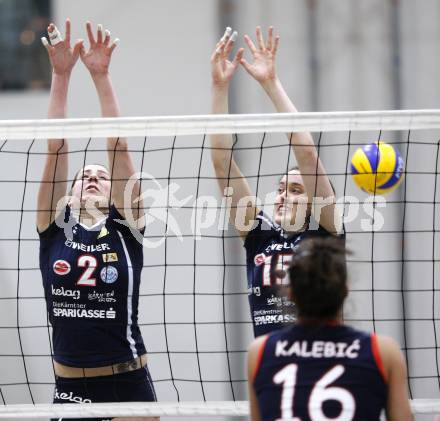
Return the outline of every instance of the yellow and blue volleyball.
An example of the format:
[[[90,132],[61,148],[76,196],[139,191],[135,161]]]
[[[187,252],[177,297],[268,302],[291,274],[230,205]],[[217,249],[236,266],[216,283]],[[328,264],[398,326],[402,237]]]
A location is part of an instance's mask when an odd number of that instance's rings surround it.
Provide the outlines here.
[[[388,193],[396,189],[403,180],[404,162],[398,150],[391,145],[384,142],[378,142],[369,144],[357,149],[352,158],[351,165],[352,177],[357,186],[366,192],[372,194],[383,194]]]

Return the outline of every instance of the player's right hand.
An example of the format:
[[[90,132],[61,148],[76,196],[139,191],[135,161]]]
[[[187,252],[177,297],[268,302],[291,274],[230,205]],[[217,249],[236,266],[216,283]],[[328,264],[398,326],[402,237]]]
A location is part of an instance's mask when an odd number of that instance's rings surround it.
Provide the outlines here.
[[[261,29],[258,25],[256,29],[256,33],[257,47],[253,42],[249,36],[245,35],[245,41],[252,55],[253,60],[252,63],[248,63],[244,58],[240,62],[247,72],[255,79],[262,84],[275,80],[277,76],[275,68],[276,55],[279,43],[280,36],[273,37],[274,28],[269,26],[267,42],[264,41]]]
[[[232,32],[231,28],[227,28],[223,36],[216,45],[216,47],[211,57],[211,69],[212,83],[214,87],[223,87],[228,85],[242,58],[244,49],[240,48],[232,61],[228,58],[234,45],[237,35],[236,31]]]
[[[83,40],[77,40],[72,48],[70,44],[71,25],[69,19],[66,19],[65,28],[65,38],[63,39],[58,37],[52,44],[44,36],[41,40],[46,49],[55,74],[62,75],[70,75],[71,71],[78,59]],[[53,22],[47,28],[49,39],[59,31]]]

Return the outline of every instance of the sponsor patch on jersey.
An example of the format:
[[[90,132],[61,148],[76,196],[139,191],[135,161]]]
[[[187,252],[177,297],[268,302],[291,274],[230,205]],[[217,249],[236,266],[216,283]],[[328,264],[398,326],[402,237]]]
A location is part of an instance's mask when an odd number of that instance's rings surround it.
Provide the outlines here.
[[[91,252],[96,252],[107,251],[111,249],[109,245],[110,244],[105,243],[88,245],[72,241],[72,240],[67,239],[64,244],[68,247],[74,249],[79,250],[90,253]]]
[[[283,302],[282,297],[278,297],[272,294],[271,297],[267,298],[267,305],[270,306],[275,305],[279,307],[282,306]]]
[[[110,284],[114,283],[117,279],[118,277],[118,273],[117,269],[113,266],[109,266],[102,267],[100,274],[101,280],[105,283]]]
[[[296,319],[294,315],[286,314],[274,314],[270,315],[266,315],[254,317],[254,322],[255,326],[265,325],[268,324],[289,323],[294,322]]]
[[[261,288],[259,286],[255,286],[253,287],[249,287],[247,290],[247,294],[250,295],[254,294],[255,295],[259,297],[260,295],[261,297]]]
[[[118,257],[117,253],[105,253],[101,255],[104,263],[116,262],[118,261]]]
[[[54,317],[67,318],[75,318],[98,319],[116,319],[116,311],[111,308],[108,310],[89,309],[75,308],[53,308],[52,310]]]
[[[116,317],[116,311],[111,308],[110,309],[106,311],[106,318],[115,319]]]
[[[115,293],[113,289],[111,292],[99,292],[93,291],[93,293],[89,293],[88,295],[88,299],[89,301],[108,302],[116,302],[116,300],[114,297]]]
[[[71,270],[71,266],[70,265],[67,261],[63,260],[59,259],[61,260],[56,260],[53,265],[53,270],[55,274],[63,276],[63,275],[67,275]]]
[[[259,253],[261,254],[257,254],[254,259],[254,262],[256,266],[259,266],[264,263],[265,259],[265,254],[263,253]]]
[[[98,234],[97,239],[99,239],[103,237],[108,235],[109,233],[106,227],[104,226],[103,226],[100,231],[99,236]]]
[[[53,296],[57,296],[70,297],[74,299],[74,300],[78,300],[80,297],[80,290],[74,290],[64,289],[63,285],[59,288],[56,288],[55,289],[53,285],[51,287]]]

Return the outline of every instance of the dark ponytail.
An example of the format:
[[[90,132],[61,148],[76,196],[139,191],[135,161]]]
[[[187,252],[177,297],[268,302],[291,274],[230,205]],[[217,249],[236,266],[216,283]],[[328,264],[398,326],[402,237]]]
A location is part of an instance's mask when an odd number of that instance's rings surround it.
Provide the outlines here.
[[[347,295],[346,249],[344,240],[332,237],[307,239],[301,242],[292,260],[289,270],[290,286],[299,317],[322,319],[333,318],[337,316]]]

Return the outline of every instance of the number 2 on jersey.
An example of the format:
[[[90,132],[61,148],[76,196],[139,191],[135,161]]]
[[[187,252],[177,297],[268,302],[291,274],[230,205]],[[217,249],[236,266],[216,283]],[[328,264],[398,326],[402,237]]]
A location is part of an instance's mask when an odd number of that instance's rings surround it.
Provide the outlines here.
[[[77,262],[78,267],[86,268],[82,274],[75,285],[82,286],[96,286],[96,278],[92,277],[97,267],[97,259],[92,255],[81,255],[78,259],[78,264]]]
[[[308,403],[308,408],[309,416],[312,421],[352,421],[355,413],[355,401],[351,393],[347,390],[340,387],[328,387],[345,372],[343,365],[336,365],[322,376],[315,384],[311,392]],[[276,384],[282,384],[281,405],[281,417],[274,421],[301,421],[299,417],[294,417],[293,408],[293,404],[295,388],[297,378],[298,364],[289,364],[275,374],[272,381]],[[341,406],[341,413],[335,418],[329,418],[325,416],[323,409],[323,403],[328,400],[333,400],[339,402]]]

